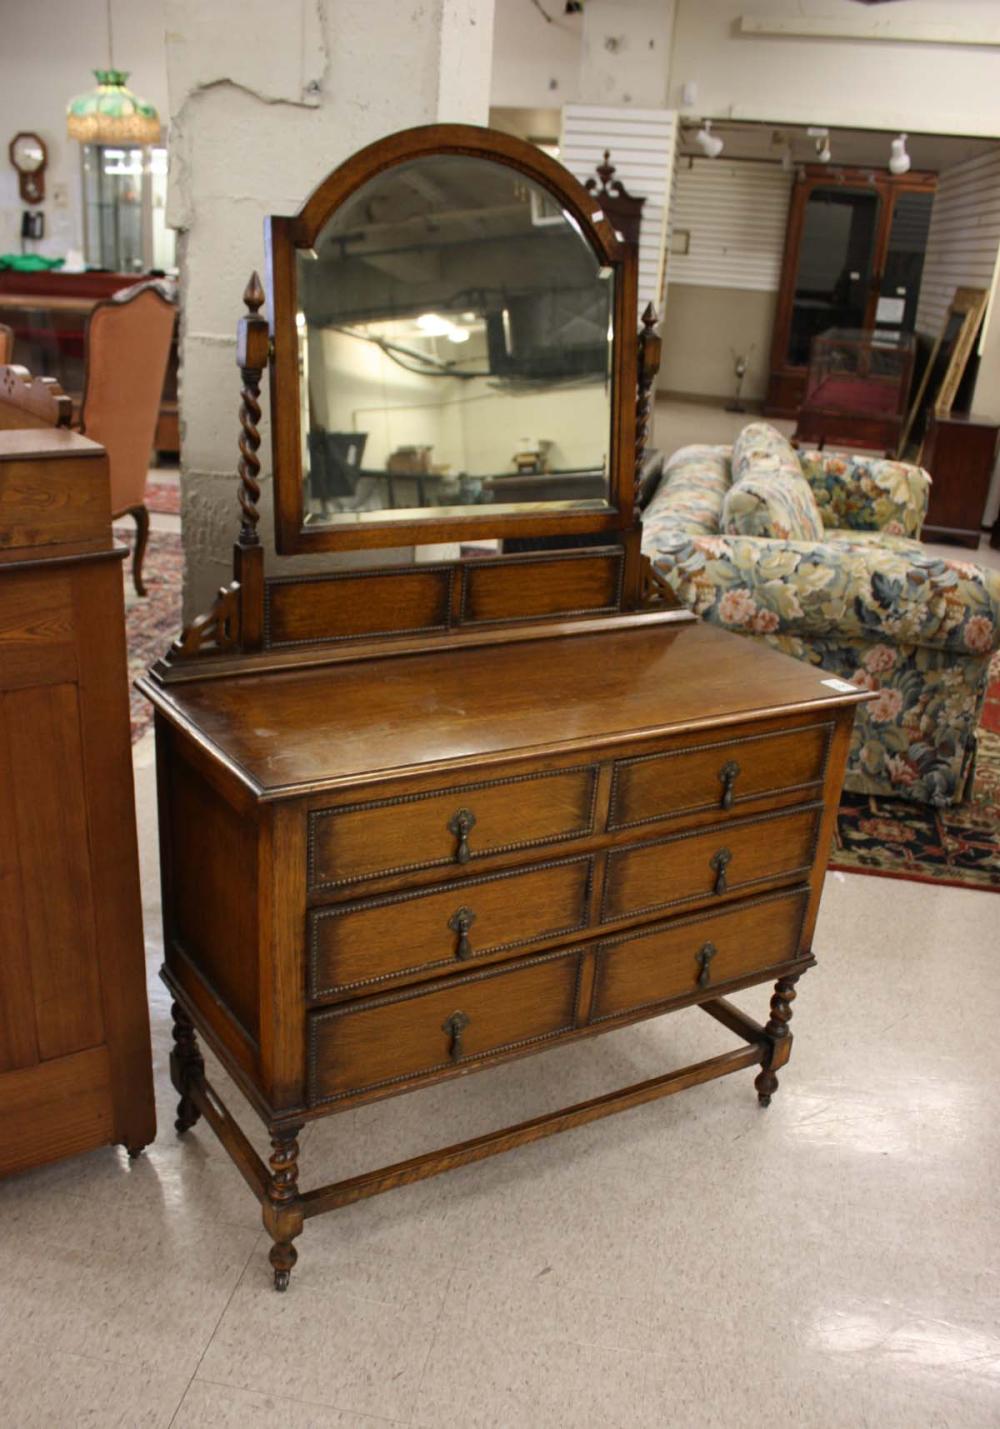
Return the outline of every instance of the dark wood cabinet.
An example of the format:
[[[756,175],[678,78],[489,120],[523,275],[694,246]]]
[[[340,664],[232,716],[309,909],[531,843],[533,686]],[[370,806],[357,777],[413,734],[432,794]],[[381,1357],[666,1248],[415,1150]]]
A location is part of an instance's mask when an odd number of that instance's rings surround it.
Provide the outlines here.
[[[996,457],[1000,423],[993,419],[970,414],[955,413],[945,416],[931,416],[920,462],[932,477],[927,516],[923,530],[924,538],[953,542],[976,549],[983,533],[983,517]]]
[[[791,195],[781,278],[772,337],[769,384],[765,404],[767,414],[795,418],[805,395],[812,339],[834,328],[913,332],[928,228],[936,184],[936,174],[913,172],[897,177],[885,172],[809,164],[798,171]]]
[[[67,430],[0,431],[0,1018],[0,1175],[108,1143],[122,1143],[134,1154],[153,1139],[155,1128],[131,761],[121,557],[111,538],[108,461],[101,447]]]
[[[406,268],[431,279],[470,259],[470,229],[488,235],[499,208],[505,234],[524,246],[516,277],[529,300],[553,221],[527,193],[538,182],[592,248],[602,284],[612,275],[617,314],[601,370],[615,372],[606,499],[574,508],[557,488],[542,509],[500,507],[493,537],[599,536],[604,546],[268,578],[256,530],[258,382],[269,351],[258,283],[249,284],[239,342],[244,391],[240,500],[245,519],[235,552],[235,579],[141,684],[156,708],[166,981],[174,1000],[179,1132],[206,1119],[261,1202],[277,1289],[286,1289],[306,1218],[751,1066],[761,1104],[769,1103],[792,1042],[788,1029],[797,978],[815,962],[811,944],[856,703],[870,696],[799,662],[701,622],[677,605],[639,550],[636,493],[659,349],[650,313],[634,340],[636,254],[614,185],[589,193],[532,146],[483,130],[446,125],[391,136],[334,172],[293,220],[272,220],[274,466],[291,550],[304,527],[312,545],[382,546],[400,528],[401,512],[324,527],[325,512],[304,510],[301,445],[287,434],[308,417],[294,359],[297,247],[328,252],[332,303],[342,262],[372,246],[375,266],[364,273],[373,313],[430,300],[377,292],[385,249],[416,242]],[[732,1050],[623,1089],[347,1180],[300,1190],[298,1133],[310,1121],[696,1004],[737,1038]],[[360,233],[353,218],[350,245],[326,246],[316,236],[341,205],[369,229],[384,210],[356,191],[399,165],[404,183],[427,153],[450,161],[397,212],[446,201],[439,222]],[[272,1152],[266,1165],[207,1079],[197,1037],[204,1037],[269,1130]],[[469,539],[490,523],[489,507],[410,512],[406,540]],[[776,984],[766,1024],[757,1024],[728,1001],[729,993],[760,982]],[[540,379],[530,390],[554,424],[566,388]],[[558,297],[578,328],[581,309],[571,284]],[[451,233],[459,258],[424,253]],[[506,261],[507,242],[489,250],[491,264]],[[574,424],[587,419],[597,395],[575,411]]]

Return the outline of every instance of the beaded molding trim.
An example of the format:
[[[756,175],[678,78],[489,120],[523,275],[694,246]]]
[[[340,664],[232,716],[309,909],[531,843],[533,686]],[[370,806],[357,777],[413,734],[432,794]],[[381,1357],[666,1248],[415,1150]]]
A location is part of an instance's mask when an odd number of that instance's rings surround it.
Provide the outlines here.
[[[611,939],[602,939],[595,949],[595,971],[591,1006],[596,1004],[604,967],[604,955],[608,950],[681,928],[703,926],[720,918],[743,916],[748,909],[781,901],[801,900],[801,909],[794,939],[795,952],[776,963],[765,964],[764,968],[776,966],[804,955],[799,951],[804,922],[808,906],[809,888],[801,885],[795,888],[758,896],[734,905],[661,923],[653,927],[644,927]],[[686,994],[675,992],[668,995],[617,1009],[613,1012],[589,1017],[588,1024],[611,1021],[638,1011],[666,1003]],[[704,990],[706,998],[717,997],[728,981],[733,981],[747,974],[740,973],[722,982],[708,984]]]
[[[574,1029],[583,957],[580,949],[564,950],[520,960],[512,966],[493,968],[448,980],[446,987],[430,985],[386,995],[311,1014],[309,1019],[308,1086],[308,1103],[310,1107],[341,1100],[392,1085],[418,1080],[441,1070],[458,1069],[464,1064],[498,1056],[521,1047],[554,1039]],[[472,983],[513,974],[530,967],[568,958],[576,958],[576,967],[568,1023],[549,1032],[508,1042],[479,1053],[450,1060],[324,1096],[317,1095],[318,1058],[318,1027],[322,1022],[458,988]]]
[[[457,798],[482,789],[515,785],[531,781],[583,773],[589,774],[591,780],[590,805],[586,823],[580,828],[527,840],[513,842],[470,853],[470,860],[593,835],[596,812],[599,764],[588,764],[553,770],[540,771],[409,794],[404,794],[378,800],[313,811],[309,813],[307,845],[307,868],[308,890],[312,892],[388,877],[407,872],[451,865],[457,861],[454,856],[415,862],[339,879],[316,880],[316,829],[319,821],[350,813],[403,805],[446,796]]]
[[[726,891],[731,893],[781,878],[793,877],[810,871],[815,853],[823,807],[821,800],[755,816],[644,841],[609,850],[606,865],[599,917],[601,923],[613,922],[626,917],[636,917],[667,908],[704,900],[715,895],[704,891],[637,908],[630,908],[607,916],[607,904],[613,860],[642,850],[713,834],[724,837],[737,830],[785,818],[799,817],[809,812],[813,817],[812,834],[809,843],[808,860],[805,864],[788,869],[775,871],[756,878],[730,884]]]
[[[433,888],[394,894],[366,901],[309,910],[309,978],[308,997],[316,999],[367,986],[374,986],[433,968],[457,966],[455,954],[365,978],[319,987],[320,924],[327,919],[349,916],[371,909],[425,899],[436,894],[457,893],[463,895],[468,889],[494,882],[524,877],[560,867],[586,866],[581,903],[581,915],[578,921],[564,927],[536,930],[523,937],[470,951],[467,962],[534,943],[584,930],[589,924],[589,908],[595,872],[595,857],[590,855],[544,862],[530,867],[504,870],[475,878],[445,883]]]
[[[474,628],[492,625],[561,619],[592,614],[610,613],[620,610],[624,576],[624,548],[620,547],[615,551],[602,552],[599,548],[587,548],[567,553],[559,553],[560,563],[590,559],[615,560],[617,565],[614,597],[610,604],[549,611],[533,616],[498,617],[486,619],[470,619],[467,610],[469,594],[469,577],[473,570],[469,566],[463,574],[458,621],[459,625]],[[475,563],[475,570],[495,568],[512,569],[504,560],[480,560]],[[518,562],[518,566],[552,565],[551,555],[545,560]]]
[[[814,729],[824,730],[825,738],[819,773],[815,779],[792,785],[779,785],[749,794],[735,795],[733,805],[783,793],[795,792],[821,785],[825,777],[835,723],[831,721],[820,724],[781,729],[764,734],[746,735],[727,740],[715,741],[614,761],[608,816],[608,829],[618,831],[639,827],[672,818],[714,810],[722,811],[718,801],[663,810],[645,818],[618,823],[614,820],[619,791],[620,772],[633,766],[661,760],[667,760],[705,751],[726,749],[798,734],[807,734]]]
[[[397,572],[390,567],[371,570],[348,570],[310,575],[266,578],[265,584],[263,641],[264,648],[277,649],[324,643],[342,643],[371,639],[447,631],[450,624],[449,618],[455,575],[455,566],[400,567]],[[391,579],[395,576],[412,578],[414,574],[446,575],[443,620],[432,624],[387,630],[371,629],[348,635],[315,635],[293,640],[273,640],[271,626],[271,592],[275,587],[292,585],[329,584],[344,580]]]

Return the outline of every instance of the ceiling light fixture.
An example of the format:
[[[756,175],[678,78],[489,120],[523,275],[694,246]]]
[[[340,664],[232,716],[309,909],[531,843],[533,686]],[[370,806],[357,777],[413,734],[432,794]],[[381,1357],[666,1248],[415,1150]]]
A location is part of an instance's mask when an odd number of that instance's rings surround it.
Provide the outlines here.
[[[695,142],[705,156],[709,158],[717,158],[724,148],[724,141],[711,131],[711,119],[705,119],[701,127],[694,135]]]
[[[821,137],[816,139],[816,153],[818,162],[825,164],[831,163],[832,153],[828,137]]]
[[[888,165],[890,172],[896,175],[902,175],[908,172],[911,166],[911,159],[906,149],[906,140],[908,136],[904,132],[891,141],[891,150]]]
[[[114,67],[111,5],[107,0],[106,19],[109,64],[107,68],[92,71],[98,82],[96,87],[72,99],[67,107],[67,136],[83,143],[103,145],[116,144],[159,144],[161,137],[161,125],[157,110],[126,87],[128,72]]]

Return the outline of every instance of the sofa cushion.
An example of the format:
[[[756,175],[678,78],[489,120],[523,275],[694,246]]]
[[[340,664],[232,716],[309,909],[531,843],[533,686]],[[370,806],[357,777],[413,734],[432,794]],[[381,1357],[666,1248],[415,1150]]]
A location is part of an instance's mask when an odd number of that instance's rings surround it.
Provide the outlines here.
[[[733,445],[732,462],[733,483],[724,502],[721,526],[726,534],[797,540],[820,540],[824,535],[824,526],[812,489],[803,475],[795,452],[785,437],[766,422],[747,424]]]
[[[691,445],[678,450],[667,460],[658,486],[643,514],[644,541],[653,549],[657,547],[656,535],[669,527],[694,534],[718,535],[724,499],[730,483],[729,446]]]

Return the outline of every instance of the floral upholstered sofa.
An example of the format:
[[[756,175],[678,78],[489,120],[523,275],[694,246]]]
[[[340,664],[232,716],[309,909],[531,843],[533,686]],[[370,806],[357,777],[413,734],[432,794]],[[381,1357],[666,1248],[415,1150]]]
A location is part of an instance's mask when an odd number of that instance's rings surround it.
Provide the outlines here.
[[[688,446],[667,458],[655,453],[646,464],[643,485],[643,549],[680,601],[713,623],[762,641],[878,694],[858,709],[845,784],[849,789],[944,805],[964,799],[971,778],[977,727],[992,653],[1000,646],[1000,575],[966,561],[938,559],[918,543],[931,479],[922,469],[898,462],[793,449],[777,430],[760,421],[747,426],[733,446]]]

